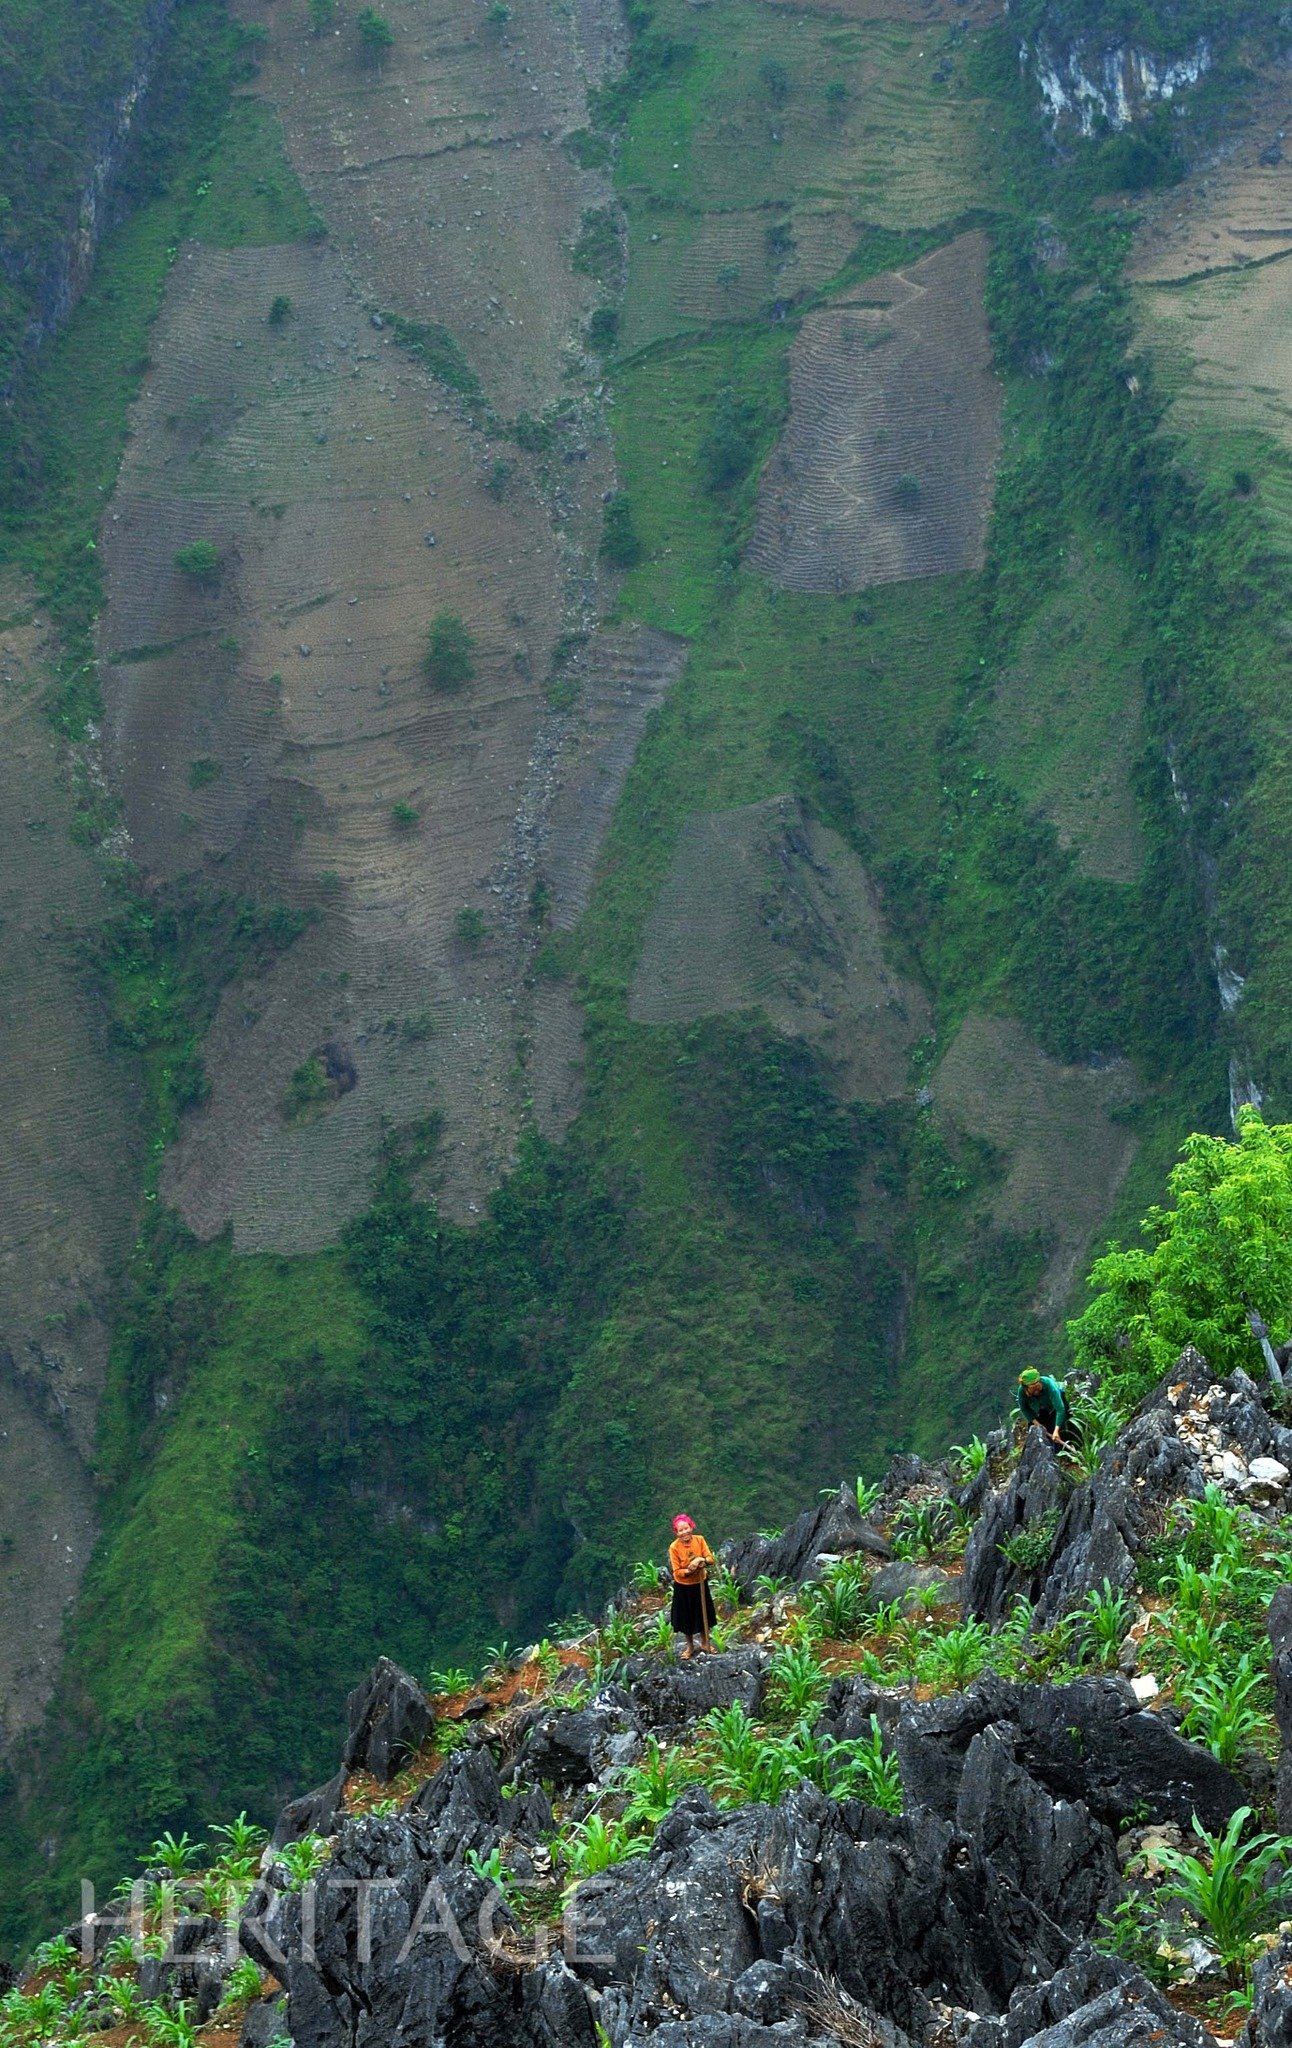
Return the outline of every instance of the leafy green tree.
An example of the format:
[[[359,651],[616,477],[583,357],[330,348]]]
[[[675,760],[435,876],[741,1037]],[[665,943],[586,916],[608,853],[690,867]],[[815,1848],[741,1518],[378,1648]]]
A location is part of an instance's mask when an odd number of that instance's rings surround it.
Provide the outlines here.
[[[220,569],[220,554],[215,545],[208,540],[195,540],[178,549],[174,557],[175,565],[181,572],[199,582],[208,584],[216,580]]]
[[[743,479],[749,472],[757,451],[757,408],[739,398],[728,385],[718,392],[709,426],[699,445],[698,452],[708,488],[715,492],[724,491]]]
[[[611,499],[606,508],[602,541],[600,550],[602,557],[616,567],[628,569],[640,560],[642,549],[633,518],[631,504],[626,494],[619,492]]]
[[[364,7],[356,17],[361,53],[368,62],[380,62],[393,44],[394,34],[387,20],[371,7]]]
[[[335,0],[309,0],[311,28],[315,35],[321,34],[334,21],[336,9]]]
[[[1068,1328],[1080,1362],[1148,1387],[1169,1369],[1186,1343],[1197,1345],[1217,1373],[1268,1368],[1278,1376],[1268,1342],[1280,1343],[1292,1332],[1292,1125],[1268,1126],[1254,1108],[1240,1110],[1236,1141],[1192,1134],[1168,1181],[1172,1207],[1153,1207],[1141,1225],[1150,1247],[1112,1247],[1091,1269],[1092,1303]]]
[[[428,639],[424,665],[433,683],[441,690],[454,691],[463,687],[475,674],[473,659],[474,639],[460,616],[454,613],[442,612],[433,620]]]

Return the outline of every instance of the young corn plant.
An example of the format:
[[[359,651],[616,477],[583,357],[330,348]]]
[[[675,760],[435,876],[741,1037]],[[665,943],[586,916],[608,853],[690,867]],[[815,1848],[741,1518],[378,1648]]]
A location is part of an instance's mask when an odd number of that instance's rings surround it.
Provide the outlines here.
[[[805,1589],[802,1604],[811,1614],[825,1637],[837,1641],[850,1640],[863,1627],[866,1588],[864,1567],[849,1559],[833,1568],[819,1584]]]
[[[1210,1483],[1205,1489],[1203,1501],[1188,1502],[1184,1508],[1183,1553],[1189,1560],[1206,1568],[1214,1565],[1217,1560],[1224,1559],[1236,1566],[1242,1565],[1245,1559],[1247,1538],[1252,1529],[1253,1519],[1247,1511],[1231,1501],[1220,1486]]]
[[[1115,1439],[1125,1420],[1122,1408],[1110,1394],[1100,1390],[1078,1398],[1073,1405],[1072,1420],[1074,1433],[1062,1450],[1063,1461],[1082,1479],[1091,1478],[1098,1469],[1107,1448]]]
[[[761,1574],[754,1582],[754,1590],[758,1603],[769,1606],[784,1594],[791,1590],[793,1582],[785,1578],[780,1578],[767,1574]]]
[[[496,1846],[485,1855],[470,1849],[466,1851],[465,1860],[474,1875],[494,1888],[510,1911],[515,1912],[520,1900],[520,1887],[512,1872],[503,1862],[500,1848]]]
[[[287,1870],[290,1890],[295,1891],[301,1890],[312,1881],[329,1859],[330,1849],[326,1839],[317,1835],[309,1834],[294,1842],[286,1845],[277,1852],[277,1861]]]
[[[473,1675],[462,1667],[450,1667],[429,1673],[428,1689],[432,1697],[451,1697],[470,1690],[474,1683]]]
[[[612,1606],[608,1610],[600,1632],[600,1640],[606,1655],[613,1660],[630,1657],[641,1647],[642,1632],[635,1617],[618,1611]]]
[[[225,1844],[224,1854],[241,1858],[259,1854],[268,1839],[265,1829],[249,1819],[244,1809],[232,1822],[215,1825],[211,1830],[212,1834]]]
[[[1077,1633],[1081,1654],[1106,1670],[1115,1664],[1123,1641],[1133,1622],[1135,1613],[1134,1604],[1123,1591],[1113,1589],[1106,1578],[1101,1587],[1090,1591],[1077,1613]]]
[[[659,1591],[661,1584],[661,1572],[659,1566],[648,1560],[639,1560],[632,1567],[631,1582],[635,1590],[641,1594],[651,1594]]]
[[[568,1874],[565,1896],[569,1896],[580,1881],[603,1872],[624,1860],[646,1854],[649,1849],[649,1840],[644,1835],[632,1835],[623,1822],[607,1821],[603,1816],[594,1813],[559,1838],[557,1843]]]
[[[958,1481],[962,1486],[967,1484],[984,1469],[988,1461],[988,1451],[986,1443],[975,1434],[968,1444],[952,1446],[950,1455],[956,1460]]]
[[[782,1716],[797,1720],[818,1710],[829,1685],[828,1677],[806,1643],[778,1650],[769,1663],[769,1701]]]
[[[189,2016],[188,2001],[180,2000],[172,2012],[158,2002],[147,2002],[140,2011],[149,2048],[199,2048],[197,2028]]]
[[[916,1657],[916,1674],[921,1682],[936,1685],[947,1684],[961,1691],[985,1668],[992,1643],[990,1631],[983,1623],[971,1618],[939,1637],[933,1637]]]
[[[838,1799],[855,1799],[895,1814],[901,1813],[903,1796],[897,1757],[885,1750],[882,1730],[877,1717],[872,1715],[870,1737],[829,1742],[824,1745],[828,1778],[827,1789]]]
[[[108,1977],[100,1981],[101,1995],[112,2011],[114,2023],[118,2025],[126,2025],[140,2017],[144,2002],[137,1981],[130,1977]],[[226,1979],[225,1993],[227,1997],[228,1983]],[[257,1971],[257,1986],[260,1975]]]
[[[673,1646],[673,1631],[671,1619],[667,1609],[663,1609],[655,1618],[646,1635],[645,1642],[646,1649],[660,1656],[668,1655]]]
[[[717,1761],[722,1769],[734,1776],[743,1777],[751,1768],[760,1737],[742,1702],[736,1701],[726,1708],[713,1710],[700,1724],[700,1731],[706,1749],[716,1752]]]
[[[145,1867],[161,1867],[176,1878],[182,1877],[193,1866],[204,1851],[205,1844],[192,1841],[186,1831],[178,1839],[168,1830],[153,1843],[143,1860]]]
[[[1264,1730],[1267,1718],[1257,1701],[1265,1683],[1264,1673],[1254,1667],[1251,1657],[1244,1653],[1229,1672],[1198,1676],[1192,1681],[1190,1706],[1183,1723],[1184,1732],[1197,1736],[1224,1766],[1233,1766],[1242,1751]]]
[[[950,1539],[958,1526],[952,1503],[944,1497],[936,1497],[925,1501],[904,1503],[894,1517],[890,1533],[891,1546],[896,1557],[910,1561],[933,1557]]]
[[[622,1788],[628,1801],[623,1817],[624,1825],[630,1829],[657,1826],[671,1809],[686,1786],[695,1778],[696,1766],[680,1748],[665,1749],[654,1735],[647,1738],[642,1758],[627,1774]]]
[[[1265,1833],[1241,1840],[1253,1810],[1245,1806],[1236,1811],[1222,1834],[1209,1835],[1194,1816],[1193,1828],[1204,1846],[1202,1857],[1163,1846],[1155,1850],[1155,1859],[1173,1881],[1157,1890],[1159,1900],[1175,1900],[1210,1931],[1230,1981],[1237,1986],[1256,1935],[1271,1924],[1286,1900],[1292,1877],[1287,1866],[1292,1840]]]

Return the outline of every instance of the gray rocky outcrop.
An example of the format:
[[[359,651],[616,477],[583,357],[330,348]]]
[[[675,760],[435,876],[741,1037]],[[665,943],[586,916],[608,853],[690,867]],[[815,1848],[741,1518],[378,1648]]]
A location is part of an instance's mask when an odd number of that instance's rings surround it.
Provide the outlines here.
[[[286,1999],[279,1993],[271,1997],[253,2001],[245,2014],[239,2041],[239,2048],[271,2048],[272,2043],[281,2043],[291,2048]]]
[[[290,1802],[282,1809],[271,1837],[271,1847],[281,1848],[312,1834],[325,1835],[330,1833],[343,1802],[348,1773],[344,1765],[333,1778],[324,1785]]]
[[[1058,1969],[1070,1944],[1052,1920],[1013,1886],[964,1834],[924,1812],[897,1818],[860,1805],[842,1805],[803,1785],[778,1806],[719,1813],[703,1790],[688,1791],[658,1830],[649,1859],[586,1882],[576,1896],[596,1951],[577,1967],[598,1988],[618,1987],[620,2007],[643,2031],[671,2016],[729,2012],[734,1984],[758,1961],[802,1964],[912,2037],[922,2040],[932,2028],[934,1998],[987,2013],[1004,2011],[1017,1984]]]
[[[1012,1722],[995,1722],[973,1738],[966,1754],[956,1803],[956,1825],[1071,1937],[1092,1932],[1103,1910],[1110,1909],[1120,1888],[1114,1835],[1108,1825],[1096,1820],[1083,1800],[1056,1798],[1021,1763],[1022,1734]]]
[[[139,1966],[139,1986],[142,1997],[174,2007],[182,2001],[197,2024],[205,2024],[221,2000],[225,1980],[233,1964],[223,1923],[212,1916],[199,1915],[178,1919],[163,1956],[143,1956]]]
[[[1212,2048],[1211,2037],[1197,2020],[1179,2011],[1132,1965],[1082,1944],[1077,1947],[1065,1967],[1044,1983],[1019,1987],[1003,2016],[980,2020],[968,2034],[966,2048],[1077,2048],[1179,2048]]]
[[[1292,1433],[1270,1417],[1253,1382],[1242,1372],[1215,1383],[1203,1357],[1190,1347],[1105,1453],[1094,1475],[1074,1488],[1053,1445],[1037,1426],[1029,1430],[1018,1465],[1002,1488],[986,1492],[966,1552],[963,1583],[964,1613],[996,1625],[1021,1593],[1033,1603],[1036,1626],[1048,1626],[1104,1586],[1124,1590],[1134,1585],[1137,1557],[1162,1528],[1167,1511],[1177,1501],[1202,1498],[1208,1484],[1223,1483],[1237,1497],[1257,1503],[1263,1489],[1251,1472],[1258,1459],[1292,1468]],[[1023,1562],[1012,1561],[1002,1546],[1019,1537],[1032,1539],[1032,1554]]]
[[[949,1819],[957,1813],[966,1758],[975,1739],[992,1726],[1006,1727],[1016,1738],[1015,1755],[1023,1767],[1054,1799],[1083,1802],[1097,1821],[1116,1831],[1135,1815],[1187,1825],[1195,1811],[1208,1829],[1220,1828],[1246,1799],[1241,1784],[1207,1749],[1185,1740],[1160,1717],[1142,1708],[1124,1679],[1096,1676],[1061,1686],[1024,1685],[988,1676],[958,1695],[902,1707],[895,1744],[907,1801]]]
[[[283,1812],[275,1842],[329,1827],[332,1857],[304,1894],[272,1855],[242,1924],[243,1947],[286,1986],[287,2000],[254,2021],[260,2030],[285,2024],[301,2048],[849,2048],[1207,2048],[1202,2031],[1131,1967],[1087,1945],[1121,1890],[1117,1842],[1131,1825],[1222,1828],[1248,1797],[1236,1776],[1139,1701],[1124,1676],[1095,1675],[1052,1686],[985,1675],[964,1691],[926,1701],[855,1672],[832,1681],[814,1724],[819,1741],[870,1740],[875,1730],[900,1769],[905,1809],[900,1817],[799,1784],[777,1805],[720,1810],[703,1787],[690,1786],[657,1828],[649,1850],[575,1886],[560,1935],[531,1933],[514,1888],[534,1883],[552,1903],[551,1787],[570,1797],[565,1816],[616,1815],[622,1776],[653,1730],[674,1734],[733,1701],[760,1712],[769,1653],[758,1644],[687,1664],[635,1656],[583,1706],[559,1694],[481,1722],[396,1816],[344,1817],[341,1776]],[[1097,1582],[1129,1583],[1137,1555],[1178,1503],[1216,1482],[1245,1500],[1253,1462],[1292,1448],[1243,1374],[1217,1386],[1197,1354],[1187,1354],[1106,1451],[1091,1479],[1078,1486],[1039,1430],[1005,1485],[978,1474],[979,1519],[965,1565],[967,1606],[999,1620],[1017,1591],[1059,1612]],[[354,1696],[348,1755],[389,1764],[416,1736],[425,1704],[413,1682],[388,1665]],[[800,1519],[773,1556],[764,1538],[735,1558],[743,1573],[810,1576],[824,1554],[844,1555],[866,1527],[846,1492]],[[1292,2048],[1292,1943],[1260,1962],[1247,2048]],[[1292,1737],[1292,1585],[1275,1596],[1269,1622],[1280,1730]],[[1050,1538],[1044,1569],[1001,1558],[1010,1531],[1042,1529]],[[909,1593],[920,1568],[885,1564],[876,1581]],[[925,1494],[938,1477],[922,1467],[894,1475]],[[193,1955],[207,1952],[202,1923],[193,1922]]]
[[[751,1594],[758,1578],[765,1577],[799,1583],[819,1575],[819,1559],[860,1552],[886,1561],[892,1555],[890,1547],[880,1533],[859,1514],[854,1491],[845,1485],[814,1509],[807,1510],[778,1537],[751,1536],[723,1548],[723,1560],[746,1598]]]
[[[1271,1643],[1275,1717],[1279,1731],[1281,1746],[1276,1779],[1276,1808],[1280,1827],[1286,1831],[1292,1830],[1292,1585],[1284,1584],[1276,1589],[1267,1612],[1267,1626]]]
[[[1252,2002],[1248,2025],[1244,2038],[1245,2048],[1292,2048],[1292,1934],[1284,1933],[1273,1947],[1256,1959],[1252,1974]]]
[[[435,1724],[429,1701],[417,1681],[387,1658],[381,1657],[370,1675],[350,1694],[347,1704],[349,1732],[342,1756],[345,1770],[366,1769],[380,1781],[387,1783],[405,1761],[419,1749]]]
[[[609,1686],[584,1708],[550,1711],[539,1708],[531,1718],[519,1750],[514,1774],[518,1781],[549,1782],[567,1789],[593,1783],[610,1771],[624,1768],[641,1752],[643,1728],[629,1693],[620,1686]]]
[[[738,1701],[752,1715],[757,1712],[763,1698],[767,1653],[756,1646],[684,1662],[670,1663],[644,1657],[632,1660],[624,1669],[624,1681],[636,1711],[648,1726],[671,1729]]]

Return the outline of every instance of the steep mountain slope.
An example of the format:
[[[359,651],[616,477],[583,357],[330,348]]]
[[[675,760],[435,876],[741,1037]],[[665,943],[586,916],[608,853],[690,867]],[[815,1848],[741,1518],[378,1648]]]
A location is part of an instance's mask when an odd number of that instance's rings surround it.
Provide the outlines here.
[[[1124,1382],[1075,1399],[1068,1445],[1057,1451],[1042,1428],[996,1433],[933,1465],[904,1455],[860,1498],[843,1485],[786,1528],[728,1544],[717,1570],[713,1653],[677,1658],[661,1570],[646,1562],[603,1620],[469,1672],[435,1673],[432,1694],[385,1657],[351,1694],[338,1770],[282,1811],[270,1838],[243,1814],[212,1829],[212,1845],[167,1835],[140,1855],[141,1875],[38,1949],[0,2009],[4,2048],[45,2048],[139,2028],[148,2042],[343,2044],[466,2040],[540,2048],[655,2043],[660,2048],[846,2048],[855,2043],[1163,2042],[1193,2048],[1237,2037],[1258,2048],[1281,2041],[1291,1937],[1278,1922],[1292,1841],[1252,1822],[1289,1823],[1289,1463],[1282,1399],[1238,1371],[1221,1381],[1191,1348],[1128,1417]]]
[[[1243,663],[1267,663],[1280,602],[1254,492],[1208,493],[1176,455],[1145,365],[1129,365],[1123,220],[1101,203],[1110,183],[1168,175],[1192,115],[1051,146],[1034,63],[992,9],[674,4],[618,12],[392,0],[385,15],[293,0],[183,7],[153,135],[159,186],[104,249],[96,286],[27,387],[47,475],[10,538],[62,637],[53,698],[85,836],[115,893],[88,950],[122,1063],[109,1114],[141,1098],[142,1167],[114,1142],[109,1256],[124,1254],[98,1454],[105,1532],[69,1626],[63,1688],[6,1796],[5,1871],[14,1920],[29,1923],[73,1869],[108,1870],[131,1839],[228,1800],[260,1810],[326,1757],[326,1706],[384,1648],[418,1669],[602,1596],[679,1487],[727,1528],[780,1517],[811,1485],[975,1428],[1024,1358],[1059,1356],[1061,1322],[1092,1245],[1133,1225],[1185,1127],[1220,1124],[1250,1072],[1280,1100],[1279,1006],[1247,1004],[1231,1033],[1237,875],[1276,960],[1279,710],[1270,685],[1260,769],[1230,716]],[[1271,23],[1226,46],[1206,8],[1152,23],[1146,100],[1199,34],[1222,111]],[[1082,29],[1098,42],[1144,29],[1111,10]]]

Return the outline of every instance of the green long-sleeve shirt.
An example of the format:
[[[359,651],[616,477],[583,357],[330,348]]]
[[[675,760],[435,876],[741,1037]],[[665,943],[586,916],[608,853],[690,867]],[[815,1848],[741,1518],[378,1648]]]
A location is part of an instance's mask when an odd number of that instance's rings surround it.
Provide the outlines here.
[[[1062,1429],[1067,1419],[1067,1409],[1064,1391],[1060,1383],[1051,1376],[1043,1375],[1039,1386],[1030,1392],[1019,1385],[1017,1403],[1018,1409],[1027,1422],[1039,1421],[1047,1430]]]

